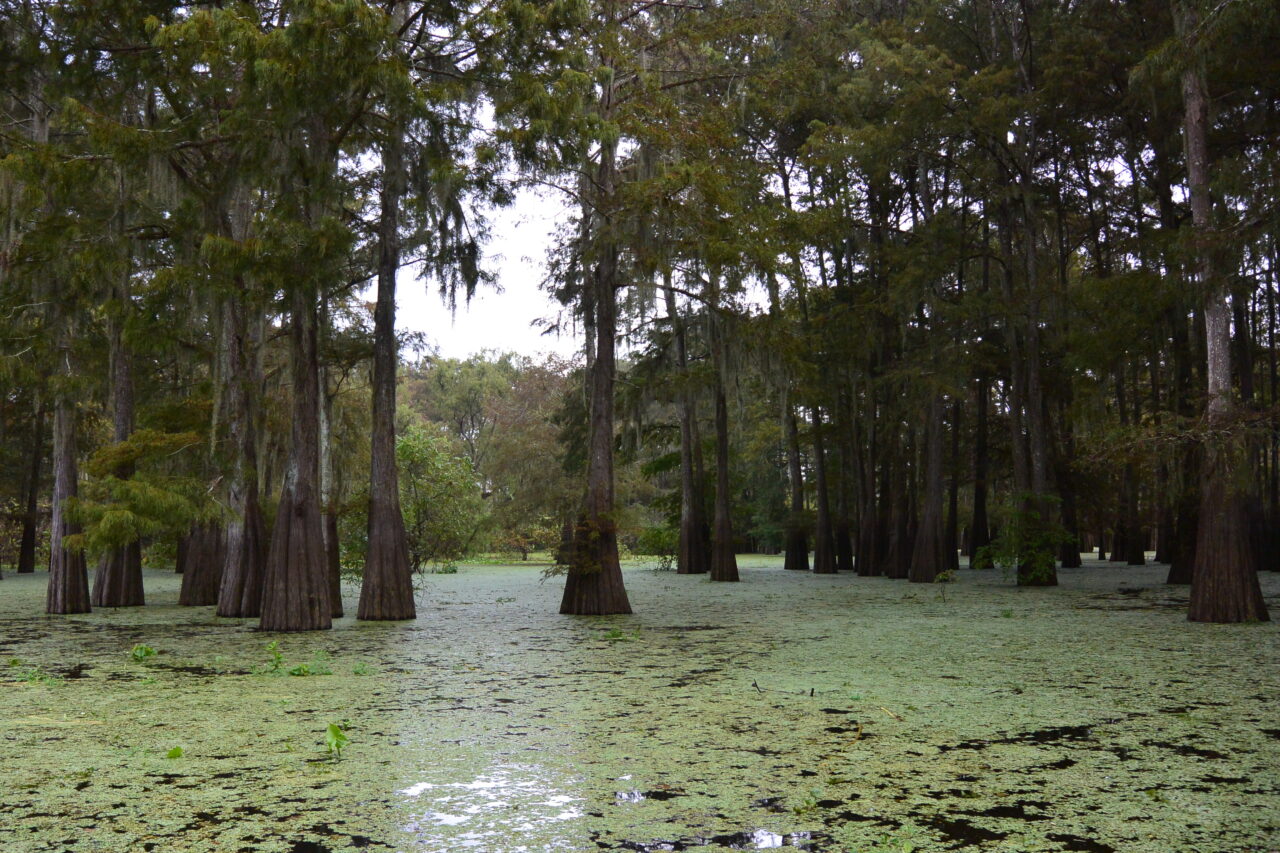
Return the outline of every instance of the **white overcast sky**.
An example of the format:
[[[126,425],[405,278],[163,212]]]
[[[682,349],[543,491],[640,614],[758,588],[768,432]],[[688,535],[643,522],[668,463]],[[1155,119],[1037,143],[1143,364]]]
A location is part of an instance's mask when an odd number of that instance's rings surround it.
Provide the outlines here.
[[[556,300],[540,288],[546,269],[546,255],[559,220],[567,215],[565,202],[552,191],[538,193],[522,190],[513,206],[492,212],[492,237],[485,248],[486,268],[496,272],[500,293],[494,287],[482,285],[468,306],[460,300],[454,317],[439,295],[438,282],[417,278],[408,270],[403,269],[397,283],[397,330],[422,332],[441,357],[463,359],[485,350],[510,351],[530,356],[552,353],[567,357],[576,354],[582,346],[578,329],[568,328],[558,336],[531,324],[538,319],[555,321],[561,308]]]

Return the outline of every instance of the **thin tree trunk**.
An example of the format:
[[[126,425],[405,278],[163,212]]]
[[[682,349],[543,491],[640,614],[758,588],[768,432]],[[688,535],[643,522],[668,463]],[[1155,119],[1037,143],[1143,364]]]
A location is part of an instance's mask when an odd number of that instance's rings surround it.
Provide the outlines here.
[[[384,144],[377,301],[375,311],[370,482],[367,530],[368,540],[357,618],[361,620],[404,620],[416,617],[411,568],[399,494],[395,428],[397,357],[395,334],[395,278],[400,262],[399,207],[405,181],[402,129],[396,126]]]
[[[929,405],[926,429],[925,484],[922,516],[916,535],[908,572],[908,581],[920,583],[932,583],[940,572],[946,571],[951,567],[945,553],[946,543],[943,510],[944,488],[943,463],[943,402],[941,393],[935,393]]]
[[[782,392],[783,405],[782,420],[786,444],[790,493],[790,512],[787,520],[784,569],[809,571],[808,540],[804,515],[804,485],[797,419],[785,388]]]
[[[951,572],[959,571],[959,532],[958,528],[960,464],[961,405],[959,400],[955,400],[952,405],[951,436],[948,467],[951,475],[948,482],[947,511],[945,526],[945,542],[946,566]]]
[[[680,423],[681,507],[676,571],[680,574],[702,574],[709,571],[708,548],[704,541],[705,527],[700,481],[695,470],[696,434],[696,403],[692,390],[688,387],[687,354],[687,338],[683,321],[678,312],[675,294],[671,284],[671,273],[668,268],[664,273],[664,294],[668,319],[672,325],[676,367],[681,383],[678,406]]]
[[[861,475],[861,514],[857,539],[857,551],[855,559],[855,569],[860,578],[884,574],[880,563],[882,516],[884,511],[883,492],[878,497],[876,486],[877,462],[882,462],[876,426],[876,401],[874,391],[869,388],[866,393],[866,408],[865,451]]]
[[[833,530],[831,516],[827,472],[824,427],[820,406],[815,405],[810,408],[810,420],[813,438],[814,487],[815,495],[815,521],[813,573],[818,574],[836,573],[837,569],[835,555]]]
[[[837,429],[837,454],[839,475],[836,488],[836,502],[833,535],[835,550],[836,571],[854,572],[854,564],[850,496],[854,480],[853,470],[852,419],[850,392],[847,383],[842,383],[842,389],[838,396],[836,425]]]
[[[17,572],[23,574],[34,573],[40,523],[38,504],[42,465],[44,454],[46,413],[43,396],[37,406],[33,423],[32,451],[26,491],[25,508],[17,567]]]
[[[341,586],[340,559],[336,497],[337,491],[334,477],[332,427],[332,396],[328,387],[328,370],[322,363],[318,375],[319,395],[318,405],[320,477],[319,484],[324,542],[326,579],[329,587],[329,599],[332,619],[344,616]],[[327,306],[322,300],[320,307],[320,335],[327,335],[330,323]]]
[[[727,357],[725,337],[721,319],[716,313],[719,303],[719,286],[718,273],[713,271],[709,274],[711,339],[716,370],[715,385],[716,482],[710,575],[712,581],[735,582],[739,580],[734,543],[730,498],[729,435],[726,390]]]
[[[989,390],[987,377],[983,376],[978,378],[975,396],[975,431],[974,464],[973,511],[969,536],[970,564],[972,568],[979,569],[992,568],[994,564],[989,553],[985,550],[991,543],[990,526],[988,518],[988,490],[989,468],[988,434]]]

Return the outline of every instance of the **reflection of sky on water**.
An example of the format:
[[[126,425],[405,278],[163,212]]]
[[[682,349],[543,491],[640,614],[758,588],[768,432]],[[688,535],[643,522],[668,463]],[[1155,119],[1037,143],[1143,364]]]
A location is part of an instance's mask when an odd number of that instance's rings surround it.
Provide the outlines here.
[[[584,816],[574,804],[582,798],[563,792],[561,784],[538,766],[517,764],[498,766],[468,782],[419,782],[398,792],[412,800],[412,817],[403,828],[418,839],[421,853],[456,849],[521,851],[573,849],[572,832],[562,835],[557,824]]]

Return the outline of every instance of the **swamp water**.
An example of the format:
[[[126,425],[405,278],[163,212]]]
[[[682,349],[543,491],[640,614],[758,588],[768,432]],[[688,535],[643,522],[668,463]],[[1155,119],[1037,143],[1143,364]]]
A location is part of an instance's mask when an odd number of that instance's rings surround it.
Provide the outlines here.
[[[739,585],[631,567],[625,577],[636,616],[601,618],[559,617],[560,580],[541,582],[537,568],[477,567],[424,578],[416,623],[369,624],[341,618],[331,632],[274,636],[253,631],[254,620],[217,619],[210,608],[178,608],[176,575],[147,571],[148,606],[67,617],[42,615],[46,576],[5,576],[0,590],[0,851],[483,851],[704,850],[788,848],[815,851],[1280,851],[1280,624],[1201,626],[1185,622],[1186,587],[1164,587],[1165,566],[1133,569],[1092,562],[1062,573],[1059,589],[1017,589],[997,572],[965,572],[946,588],[879,579],[790,573],[772,558],[743,558]],[[1271,612],[1280,619],[1280,574],[1262,577]]]

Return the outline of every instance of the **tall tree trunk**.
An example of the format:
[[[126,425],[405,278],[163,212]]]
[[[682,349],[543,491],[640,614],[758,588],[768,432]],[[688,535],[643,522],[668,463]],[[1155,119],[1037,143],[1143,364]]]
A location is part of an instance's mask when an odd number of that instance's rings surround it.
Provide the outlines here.
[[[34,416],[31,458],[27,482],[23,521],[17,567],[17,572],[23,574],[34,573],[35,569],[38,535],[40,524],[38,501],[40,490],[41,471],[44,454],[46,413],[44,398],[41,397]]]
[[[932,583],[939,573],[951,568],[945,552],[946,544],[943,510],[944,488],[943,461],[943,402],[941,393],[935,393],[929,405],[926,429],[925,484],[922,515],[916,536],[908,570],[908,581],[920,583]]]
[[[108,318],[109,363],[113,417],[113,438],[117,443],[129,439],[134,427],[134,395],[131,353],[123,338],[123,326],[131,301],[127,269],[115,289],[116,313]],[[91,598],[92,606],[99,607],[142,606],[145,602],[141,565],[141,545],[137,541],[109,550],[102,558],[95,576]],[[115,470],[112,475],[123,480],[134,476],[133,464],[126,464]]]
[[[294,631],[319,630],[331,628],[331,610],[319,486],[319,408],[320,402],[317,305],[318,291],[314,284],[295,284],[291,298],[291,321],[290,336],[293,388],[292,442],[265,571],[260,629],[266,631]]]
[[[91,610],[86,564],[82,551],[69,551],[63,547],[65,537],[79,533],[78,527],[67,519],[67,503],[76,497],[78,473],[77,469],[74,406],[67,391],[58,390],[55,398],[53,432],[53,453],[54,483],[52,509],[49,579],[46,612],[53,614],[85,613]],[[64,343],[59,354],[60,361],[69,359],[68,346]]]
[[[786,444],[790,498],[790,510],[787,522],[784,567],[788,570],[809,570],[808,540],[804,515],[804,487],[798,425],[796,415],[784,387],[782,394],[783,405],[782,420]]]
[[[709,274],[711,341],[715,366],[716,482],[710,575],[712,581],[737,582],[739,578],[736,560],[730,498],[729,443],[729,432],[726,393],[727,371],[727,350],[722,318],[716,313],[719,306],[719,273],[712,270]]]
[[[878,497],[876,488],[877,462],[882,463],[876,424],[876,402],[874,390],[868,388],[866,395],[865,453],[863,457],[861,476],[861,514],[856,545],[855,570],[860,577],[868,577],[882,574],[883,570],[880,564],[882,521],[885,506],[882,491]]]
[[[581,513],[575,527],[573,553],[559,612],[574,615],[605,615],[631,612],[619,561],[614,501],[614,387],[616,368],[617,297],[619,250],[608,217],[616,200],[616,143],[603,144],[596,176],[599,250],[588,284],[590,298],[583,303],[594,313],[595,351],[588,368],[589,410],[587,485]],[[612,87],[607,87],[602,108],[606,115],[611,107]]]
[[[810,418],[813,440],[814,483],[815,499],[815,521],[813,573],[818,574],[836,573],[837,569],[835,555],[827,472],[824,426],[820,406],[810,406]]]
[[[227,483],[229,517],[226,527],[225,556],[217,603],[217,614],[226,617],[259,617],[261,609],[266,539],[265,526],[260,504],[256,412],[257,391],[260,380],[256,351],[259,343],[246,321],[246,309],[240,298],[234,297],[226,301],[223,312],[224,334],[223,354],[228,361],[224,373],[227,383],[224,393],[229,444],[233,449],[233,460]]]
[[[836,503],[833,531],[836,571],[854,572],[851,507],[850,497],[855,479],[853,474],[852,407],[848,383],[842,383],[842,389],[838,397],[837,438],[837,454],[839,475],[836,490]]]
[[[1192,621],[1219,622],[1266,621],[1269,617],[1261,592],[1248,537],[1244,501],[1236,481],[1243,448],[1233,445],[1233,439],[1212,437],[1206,442],[1200,513],[1188,619]],[[1210,195],[1210,162],[1207,142],[1209,107],[1203,60],[1194,59],[1183,72],[1184,139],[1191,210],[1197,246],[1197,278],[1205,296],[1204,313],[1206,332],[1207,419],[1211,428],[1228,432],[1234,415],[1231,397],[1230,318],[1227,290],[1211,260],[1212,201]],[[1174,16],[1184,40],[1197,30],[1200,20],[1193,1],[1183,0]]]
[[[320,470],[319,483],[324,541],[326,579],[328,584],[331,618],[338,618],[344,615],[342,598],[337,509],[337,490],[334,476],[332,426],[332,395],[329,390],[328,370],[322,363],[319,367],[319,408],[318,415],[320,446]],[[320,310],[320,335],[328,335],[330,323],[327,306],[322,299]]]
[[[989,383],[987,377],[981,375],[976,383],[975,402],[975,415],[973,511],[968,540],[971,567],[977,569],[992,568],[994,564],[989,553],[985,550],[991,543],[990,527],[988,515],[988,487],[990,462],[988,444]]]
[[[367,548],[357,618],[363,620],[402,620],[416,618],[411,568],[399,495],[395,427],[397,360],[395,333],[395,297],[396,275],[400,262],[399,206],[405,183],[403,130],[398,125],[384,143],[377,301],[375,309],[371,451]]]
[[[709,552],[705,538],[704,504],[701,493],[702,485],[695,467],[696,446],[698,439],[696,429],[696,400],[689,386],[688,369],[687,338],[683,320],[679,314],[675,294],[672,288],[670,268],[664,271],[664,294],[668,319],[672,325],[676,367],[681,383],[678,406],[680,426],[680,459],[681,505],[677,559],[677,573],[682,574],[702,574],[709,571]]]
[[[960,457],[961,405],[958,399],[952,403],[951,436],[948,467],[951,475],[948,482],[947,511],[945,526],[945,542],[946,568],[953,572],[959,571],[959,532],[958,528],[959,496],[959,485],[961,466]]]

